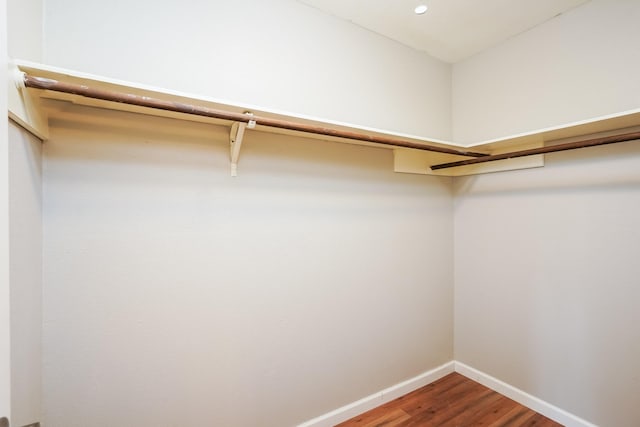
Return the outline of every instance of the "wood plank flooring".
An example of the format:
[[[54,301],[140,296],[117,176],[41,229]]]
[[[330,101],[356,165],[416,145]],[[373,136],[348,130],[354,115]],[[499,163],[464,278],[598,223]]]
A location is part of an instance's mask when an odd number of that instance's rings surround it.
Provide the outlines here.
[[[522,405],[457,373],[452,373],[435,382],[340,424],[335,427],[430,427],[434,426],[453,427],[471,427],[475,426],[498,427],[561,427],[563,426]]]

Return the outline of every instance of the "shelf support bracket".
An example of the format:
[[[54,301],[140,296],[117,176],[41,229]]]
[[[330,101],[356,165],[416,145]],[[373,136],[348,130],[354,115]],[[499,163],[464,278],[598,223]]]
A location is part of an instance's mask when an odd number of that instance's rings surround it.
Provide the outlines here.
[[[243,122],[233,122],[230,133],[230,149],[231,171],[231,177],[237,177],[237,165],[239,158],[240,151],[244,137],[245,132],[245,128],[254,129],[257,122],[250,117],[247,123]],[[244,113],[250,116],[254,115],[251,113]]]
[[[10,80],[8,86],[8,113],[9,117],[22,127],[43,141],[49,139],[49,131],[48,120],[41,107],[40,97],[26,90],[25,81],[25,73],[20,70],[17,65],[9,62],[9,72]]]

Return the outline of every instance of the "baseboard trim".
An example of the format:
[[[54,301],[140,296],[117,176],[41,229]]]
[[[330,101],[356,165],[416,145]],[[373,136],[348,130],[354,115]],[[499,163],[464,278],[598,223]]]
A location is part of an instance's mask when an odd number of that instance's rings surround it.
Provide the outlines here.
[[[597,427],[596,425],[521,390],[483,372],[457,361],[451,361],[415,377],[397,384],[359,400],[300,424],[296,427],[331,427],[399,397],[435,381],[453,372],[457,372],[545,416],[567,427]]]
[[[388,402],[408,393],[433,382],[453,372],[454,372],[454,362],[451,361],[429,371],[423,373],[415,377],[402,382],[330,412],[300,424],[296,427],[331,427],[369,410]]]
[[[460,362],[455,361],[454,364],[455,371],[531,409],[567,427],[597,427],[597,426],[568,412],[523,391],[485,373]]]

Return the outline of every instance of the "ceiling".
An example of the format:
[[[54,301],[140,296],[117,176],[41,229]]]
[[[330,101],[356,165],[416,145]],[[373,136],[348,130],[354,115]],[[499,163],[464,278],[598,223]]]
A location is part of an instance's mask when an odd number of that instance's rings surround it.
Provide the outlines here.
[[[502,42],[588,1],[589,0],[298,0],[298,1],[392,39],[442,60],[446,62],[455,63]],[[415,15],[414,8],[420,4],[428,5],[428,11],[422,15]]]

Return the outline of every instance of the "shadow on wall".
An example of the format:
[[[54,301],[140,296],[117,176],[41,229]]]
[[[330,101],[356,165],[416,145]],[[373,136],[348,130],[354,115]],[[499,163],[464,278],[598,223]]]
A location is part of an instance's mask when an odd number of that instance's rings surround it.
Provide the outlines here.
[[[547,154],[545,156],[545,166],[541,168],[504,172],[498,172],[490,174],[454,178],[454,195],[463,195],[468,198],[488,194],[528,194],[570,191],[591,191],[598,188],[614,191],[634,189],[640,185],[640,177],[636,165],[640,156],[640,141],[630,141],[625,143]]]
[[[203,134],[182,136],[183,127],[165,135],[166,121],[133,114],[107,114],[120,122],[54,123],[51,139],[44,145],[44,274],[44,421],[49,425],[69,426],[71,416],[89,425],[121,425],[122,407],[130,425],[196,425],[206,418],[213,426],[288,426],[341,406],[452,359],[452,260],[451,179],[393,173],[392,151],[271,134],[244,142],[237,177],[230,177],[228,132],[222,128],[212,137],[208,132],[213,126],[195,125]]]
[[[108,143],[107,149],[88,146],[84,149],[64,150],[48,150],[47,156],[63,162],[63,155],[71,161],[81,161],[89,165],[104,165],[115,162],[120,166],[150,165],[202,171],[208,173],[213,170],[220,179],[230,178],[229,149],[229,128],[225,126],[163,118],[87,107],[72,106],[50,122],[57,140],[64,140],[66,135],[82,136],[87,144]],[[283,135],[265,132],[247,131],[240,153],[238,176],[234,181],[243,182],[247,178],[262,177],[253,185],[275,185],[268,177],[299,176],[312,177],[316,176],[328,181],[333,181],[332,190],[339,192],[341,188],[340,181],[346,178],[356,182],[362,181],[362,191],[370,191],[370,182],[377,182],[382,193],[386,190],[406,194],[422,190],[426,179],[448,187],[452,180],[447,177],[407,175],[393,173],[393,151],[387,148],[371,147],[292,135]],[[145,150],[139,143],[154,144],[156,150]],[[278,185],[282,185],[285,181],[278,179]]]
[[[456,309],[460,314],[456,323],[457,357],[473,366],[598,425],[637,426],[640,419],[637,397],[639,393],[640,330],[634,327],[640,320],[638,313],[640,265],[636,260],[640,249],[640,230],[636,224],[640,209],[640,143],[628,143],[549,155],[543,168],[454,179],[454,209],[456,241]]]

